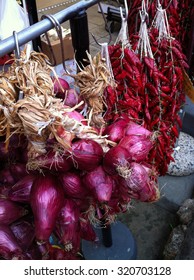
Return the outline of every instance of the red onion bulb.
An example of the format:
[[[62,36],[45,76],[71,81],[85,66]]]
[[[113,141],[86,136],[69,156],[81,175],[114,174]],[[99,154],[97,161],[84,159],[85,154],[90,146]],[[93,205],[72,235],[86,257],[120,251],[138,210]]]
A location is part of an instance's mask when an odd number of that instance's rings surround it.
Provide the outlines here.
[[[46,174],[45,176],[41,175],[37,176],[33,183],[30,196],[30,200],[31,206],[34,216],[35,230],[35,234],[37,239],[43,241],[47,241],[49,238],[55,226],[56,219],[60,211],[63,204],[64,196],[63,190],[59,184],[57,178],[50,174]]]

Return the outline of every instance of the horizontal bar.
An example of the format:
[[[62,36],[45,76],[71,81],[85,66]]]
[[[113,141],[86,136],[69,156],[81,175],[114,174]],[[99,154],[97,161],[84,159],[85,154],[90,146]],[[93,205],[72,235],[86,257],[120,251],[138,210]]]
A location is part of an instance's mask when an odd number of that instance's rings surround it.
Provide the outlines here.
[[[53,25],[50,20],[46,18],[46,19],[40,21],[17,33],[19,46],[21,46],[43,34],[53,28]],[[84,10],[100,2],[99,0],[82,0],[75,4],[53,15],[59,22],[60,23],[62,23],[74,17],[82,10]],[[0,57],[1,57],[6,54],[12,52],[16,47],[15,41],[13,36],[11,36],[1,41],[0,42]]]

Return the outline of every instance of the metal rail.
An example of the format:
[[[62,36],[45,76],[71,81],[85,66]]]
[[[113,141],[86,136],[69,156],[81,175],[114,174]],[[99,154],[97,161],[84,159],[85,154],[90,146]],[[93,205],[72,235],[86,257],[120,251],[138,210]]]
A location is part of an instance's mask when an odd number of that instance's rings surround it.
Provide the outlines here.
[[[41,21],[36,23],[25,29],[19,32],[18,33],[18,40],[19,46],[21,46],[34,39],[53,28],[53,25],[49,19],[45,19]],[[73,18],[81,12],[79,11],[83,11],[99,2],[99,0],[82,0],[75,4],[53,15],[59,22],[60,23],[62,23]],[[12,52],[16,47],[14,36],[11,36],[1,41],[0,42],[0,57],[1,57],[6,54]]]

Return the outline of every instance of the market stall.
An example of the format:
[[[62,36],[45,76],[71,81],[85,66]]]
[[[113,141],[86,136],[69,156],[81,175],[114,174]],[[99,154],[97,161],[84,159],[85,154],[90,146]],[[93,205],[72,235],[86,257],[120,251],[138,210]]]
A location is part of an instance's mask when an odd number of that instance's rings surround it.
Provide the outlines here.
[[[0,141],[1,147],[0,206],[2,210],[0,217],[0,256],[4,259],[71,259],[90,258],[87,253],[99,247],[99,228],[102,235],[103,246],[119,245],[118,236],[125,241],[120,248],[122,255],[115,253],[115,259],[121,258],[132,259],[136,256],[135,242],[129,232],[120,228],[116,230],[114,223],[118,214],[125,214],[133,200],[149,203],[160,200],[160,192],[158,186],[158,177],[167,173],[169,164],[173,159],[173,153],[182,123],[180,112],[183,106],[187,87],[192,84],[187,73],[189,66],[180,42],[177,37],[172,37],[166,11],[158,0],[155,4],[155,15],[150,23],[148,18],[149,6],[147,1],[141,1],[138,31],[130,31],[129,14],[136,11],[124,1],[125,11],[120,8],[121,28],[115,44],[101,43],[101,51],[92,57],[89,51],[89,40],[86,9],[99,2],[82,0],[54,15],[43,16],[42,20],[18,32],[0,42],[0,57],[11,52],[8,69],[0,71]],[[72,40],[77,64],[76,73],[72,73],[67,69],[63,58],[64,76],[59,78],[46,54],[31,49],[27,43],[54,28],[61,39],[61,23],[70,19]],[[94,254],[103,257],[104,246]],[[69,78],[73,79],[73,84],[68,83]],[[89,246],[81,240],[90,242]],[[111,237],[111,230],[115,231]]]

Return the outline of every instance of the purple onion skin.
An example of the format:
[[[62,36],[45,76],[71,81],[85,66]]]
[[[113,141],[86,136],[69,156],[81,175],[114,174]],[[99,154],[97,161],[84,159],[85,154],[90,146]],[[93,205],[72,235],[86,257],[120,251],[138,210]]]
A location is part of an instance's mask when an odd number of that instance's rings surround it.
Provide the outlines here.
[[[61,242],[65,247],[67,246],[71,246],[71,251],[75,253],[79,251],[80,245],[80,237],[79,216],[80,212],[77,205],[73,200],[69,199],[65,199],[64,202],[63,207],[62,207],[57,219],[56,226],[56,233],[58,236]]]
[[[126,136],[133,135],[137,135],[147,137],[151,137],[152,134],[153,133],[142,126],[131,121],[130,121],[127,126],[126,128],[125,135]]]
[[[4,259],[21,258],[22,254],[22,250],[17,241],[13,233],[9,227],[8,225],[2,225],[1,223],[0,228],[0,254]]]
[[[11,201],[7,199],[0,199],[0,224],[10,224],[26,214],[27,214],[27,211],[22,207],[15,202]]]
[[[30,247],[26,252],[26,258],[30,260],[42,260],[42,254],[36,241],[34,240]]]
[[[25,163],[17,163],[12,165],[11,164],[10,169],[11,173],[15,181],[16,182],[22,178],[24,178],[22,177],[28,174],[27,172],[26,165]]]
[[[137,192],[142,190],[146,186],[150,179],[148,174],[144,167],[140,164],[135,162],[132,162],[130,166],[131,172],[131,173],[127,179],[126,180],[128,187],[132,189],[133,191],[137,191]]]
[[[67,172],[59,174],[59,179],[63,188],[64,192],[67,197],[78,198],[79,199],[86,198],[84,197],[88,194],[87,193],[82,183],[79,173],[71,172]]]
[[[51,150],[45,155],[41,155],[35,159],[35,163],[37,164],[37,169],[40,168],[44,170],[48,170],[52,172],[64,172],[68,171],[73,167],[73,163],[72,162],[68,157],[69,156],[64,154],[63,156],[59,155],[52,150]]]
[[[26,175],[25,177],[20,180],[14,185],[12,187],[9,192],[8,197],[9,195],[10,200],[19,202],[24,203],[30,203],[30,196],[32,185],[36,177],[34,176],[36,175]]]
[[[31,206],[34,216],[35,229],[35,233],[37,240],[42,241],[47,241],[49,238],[55,226],[56,219],[60,211],[63,204],[64,198],[64,193],[62,188],[59,184],[57,178],[50,174],[46,174],[45,176],[41,175],[37,176],[32,186],[30,197],[30,202]]]
[[[97,200],[102,203],[104,202],[108,202],[110,200],[114,184],[114,182],[110,176],[105,172],[101,166],[99,166],[92,171],[83,176],[83,182],[86,187],[87,188],[88,188]]]
[[[77,105],[79,100],[79,98],[78,94],[76,90],[71,88],[72,89],[68,89],[65,93],[64,100],[64,105],[66,105],[70,107],[73,107]]]
[[[98,239],[96,234],[93,228],[88,219],[87,220],[85,219],[80,219],[80,234],[82,239],[90,241],[97,241]]]
[[[88,171],[90,171],[99,166],[102,160],[103,156],[103,151],[102,147],[98,143],[93,140],[87,139],[81,139],[76,141],[72,144],[73,156],[73,160],[75,167],[81,170]]]
[[[17,182],[15,180],[13,177],[9,168],[7,167],[4,168],[4,169],[0,171],[0,183],[6,185],[12,185]]]
[[[131,161],[131,157],[127,149],[119,145],[116,146],[111,148],[110,149],[105,155],[103,161],[103,167],[106,172],[110,175],[118,175],[118,171],[117,168],[118,166],[123,167],[127,167]]]
[[[106,127],[106,128],[103,134],[106,135],[108,135],[108,139],[112,141],[117,143],[123,138],[125,134],[125,130],[128,123],[129,122],[123,119],[120,119],[118,120]]]
[[[24,251],[28,250],[32,243],[35,237],[35,232],[34,227],[31,222],[28,221],[23,219],[21,219],[11,224],[10,227],[19,245]]]

